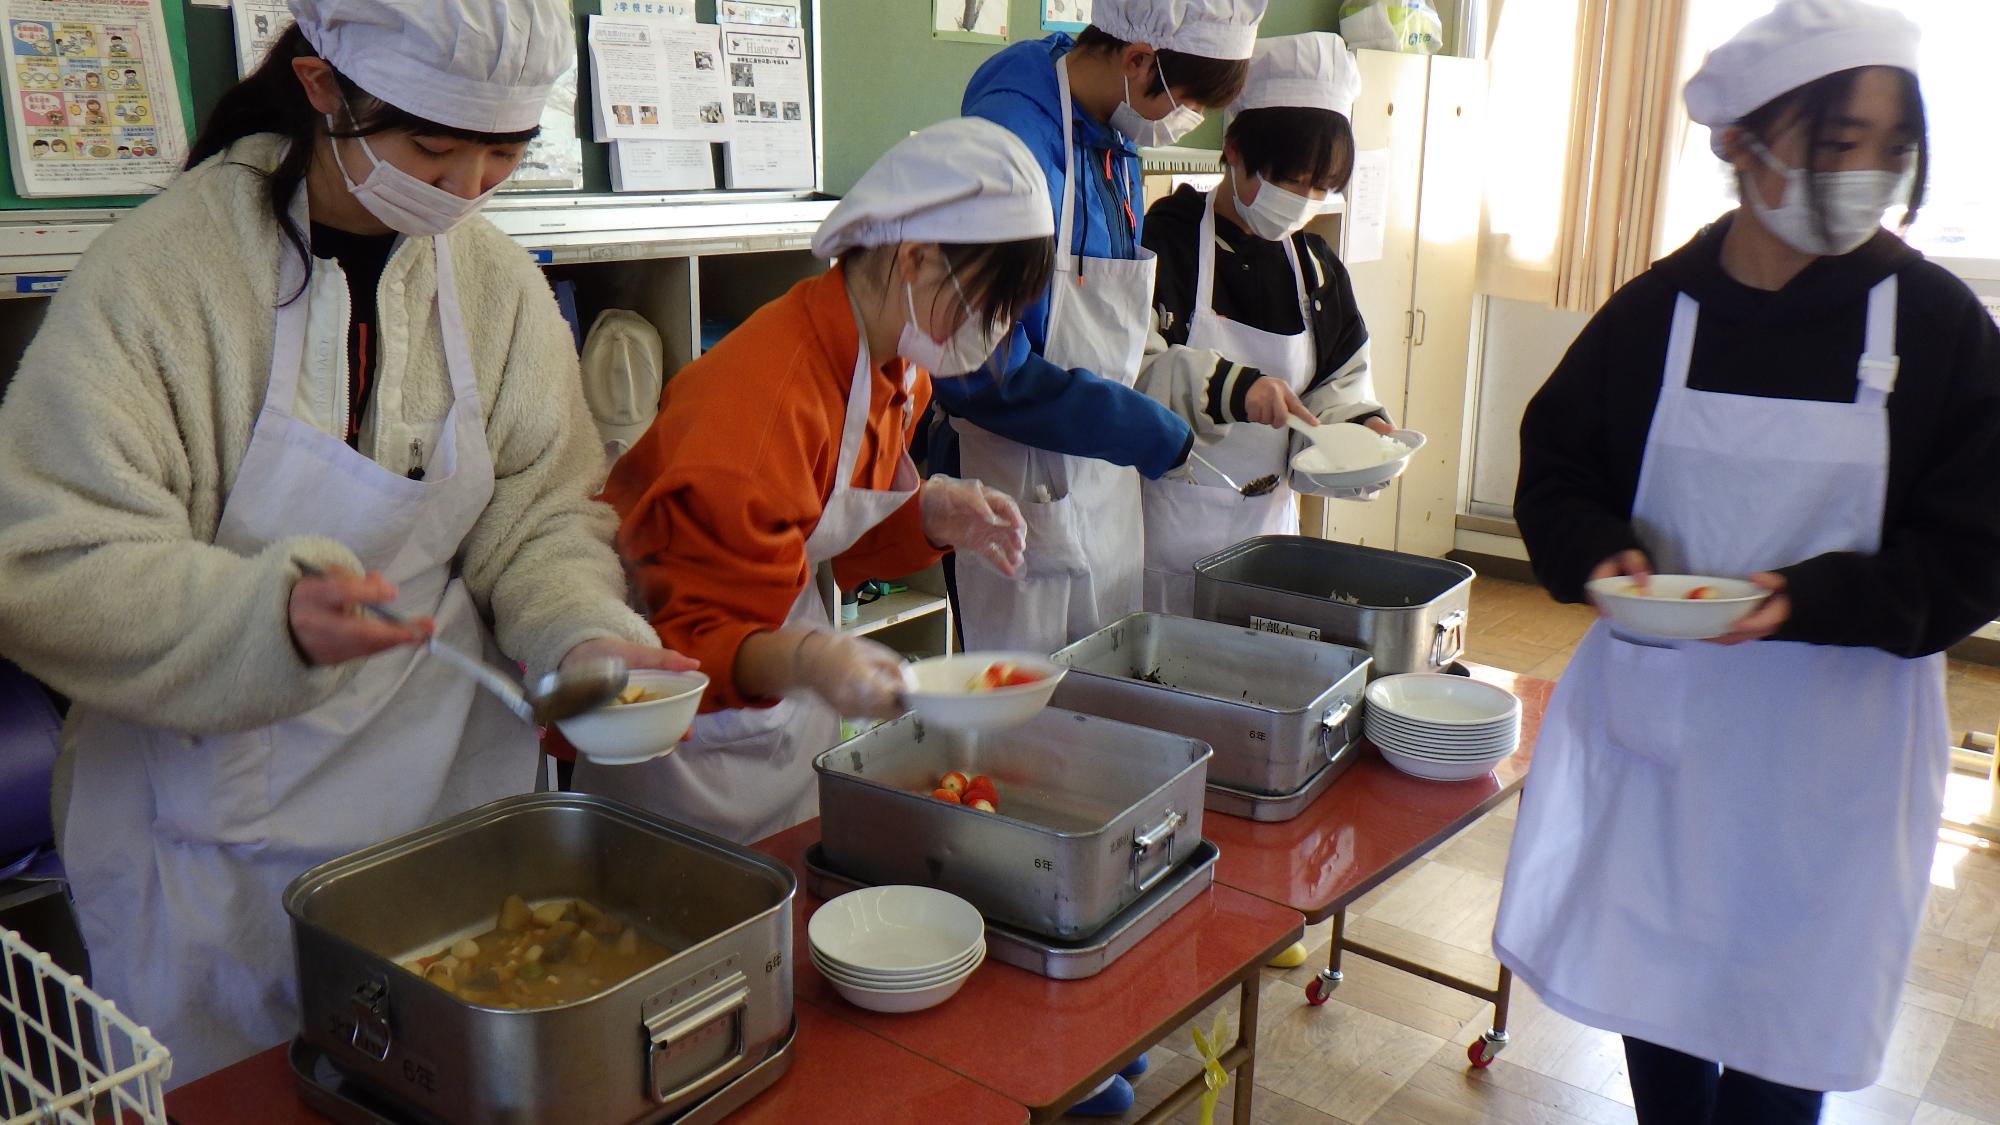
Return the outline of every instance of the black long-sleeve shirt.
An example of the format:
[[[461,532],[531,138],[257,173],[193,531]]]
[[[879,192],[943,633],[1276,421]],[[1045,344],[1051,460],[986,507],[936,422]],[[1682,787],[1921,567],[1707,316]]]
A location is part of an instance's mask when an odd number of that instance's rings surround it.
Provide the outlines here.
[[[1218,215],[1212,310],[1222,317],[1274,335],[1295,335],[1303,330],[1298,287],[1303,284],[1314,312],[1315,369],[1306,395],[1332,381],[1367,344],[1367,332],[1347,271],[1325,239],[1302,231],[1292,236],[1300,267],[1295,272],[1281,244],[1260,238]],[[1160,333],[1171,344],[1186,345],[1195,304],[1201,224],[1208,200],[1207,193],[1186,185],[1154,204],[1147,213],[1142,242],[1159,257],[1154,298]],[[1225,355],[1212,382],[1208,413],[1216,423],[1241,420],[1249,389],[1263,373],[1238,367]]]
[[[1611,555],[1643,544],[1630,521],[1643,455],[1661,385],[1673,310],[1681,291],[1701,302],[1688,383],[1696,390],[1758,397],[1854,402],[1869,291],[1892,273],[1899,277],[1897,333],[1898,379],[1889,401],[1889,477],[1880,548],[1876,553],[1836,552],[1773,567],[1787,578],[1792,615],[1777,639],[1832,645],[1874,647],[1908,657],[1942,651],[2000,615],[2000,331],[1965,284],[1885,231],[1848,256],[1819,259],[1778,292],[1758,291],[1728,278],[1718,261],[1727,217],[1616,293],[1588,325],[1528,407],[1521,430],[1522,461],[1514,510],[1538,578],[1559,601],[1581,601],[1588,572]],[[1783,512],[1773,519],[1812,518],[1809,513]]]

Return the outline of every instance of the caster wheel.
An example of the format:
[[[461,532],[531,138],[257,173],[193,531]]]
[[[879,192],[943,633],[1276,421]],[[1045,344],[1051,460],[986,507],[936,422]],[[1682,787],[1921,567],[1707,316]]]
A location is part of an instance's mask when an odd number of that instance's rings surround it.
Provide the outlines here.
[[[1497,1041],[1483,1037],[1468,1046],[1467,1055],[1469,1064],[1476,1069],[1488,1069],[1504,1047],[1505,1040]]]
[[[1333,989],[1338,982],[1329,983],[1324,976],[1315,976],[1306,989],[1306,998],[1310,1006],[1316,1007],[1324,1005],[1330,997]]]

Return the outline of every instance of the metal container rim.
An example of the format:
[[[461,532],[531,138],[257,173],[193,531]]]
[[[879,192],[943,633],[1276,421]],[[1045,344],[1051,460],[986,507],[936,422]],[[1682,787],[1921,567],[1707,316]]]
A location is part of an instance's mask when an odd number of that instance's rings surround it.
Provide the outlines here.
[[[1293,708],[1268,707],[1140,678],[1103,672],[1064,662],[1068,674],[1127,684],[1139,684],[1150,690],[1158,690],[1202,701],[1265,714],[1293,717],[1302,717],[1321,709],[1318,704],[1356,672],[1367,670],[1374,659],[1365,649],[1337,642],[1309,641],[1280,634],[1196,618],[1176,618],[1200,626],[1252,634],[1275,643],[1276,647],[1295,646],[1310,646],[1315,650],[1334,648],[1358,657],[1357,661],[1323,690],[1315,702]],[[1141,612],[1129,615],[1052,654],[1051,659],[1061,664],[1065,655],[1136,620],[1151,617],[1169,618],[1176,615]]]
[[[629,805],[596,795],[564,792],[542,792],[503,798],[312,867],[289,883],[282,899],[296,939],[300,927],[309,927],[322,938],[363,959],[401,968],[390,958],[356,943],[345,935],[303,916],[303,904],[311,895],[339,877],[382,860],[407,854],[423,844],[531,809],[546,807],[588,808],[661,836],[682,836],[747,869],[772,877],[784,893],[771,905],[637,973],[588,996],[561,1004],[519,1009],[494,1008],[470,1003],[439,990],[440,994],[459,1007],[493,1016],[531,1018],[594,1004],[693,951],[729,938],[788,909],[796,900],[798,881],[791,869],[771,857],[742,848],[700,830],[659,820]]]
[[[1193,569],[1198,580],[1256,590],[1273,590],[1284,595],[1384,613],[1422,612],[1477,577],[1477,572],[1468,565],[1454,560],[1415,555],[1362,545],[1298,536],[1263,535],[1242,541],[1196,562]],[[1279,589],[1215,575],[1213,570],[1257,549],[1297,540],[1313,543],[1324,543],[1327,547],[1384,558],[1393,558],[1405,564],[1446,571],[1456,576],[1457,581],[1430,601],[1416,605],[1388,606],[1336,602],[1330,597]]]
[[[1065,831],[1013,817],[1001,812],[983,813],[936,801],[932,798],[858,774],[834,768],[827,763],[832,756],[855,742],[867,737],[871,731],[821,752],[812,759],[816,774],[862,785],[877,791],[915,800],[931,801],[945,808],[957,808],[959,813],[1006,820],[1040,835],[1062,840],[1085,840],[1103,836],[1119,821],[1130,815],[1153,795],[1171,785],[1172,781],[1156,788],[1144,798],[1130,804],[1096,828],[1086,831]],[[1198,755],[1181,767],[1174,778],[1183,777],[1183,771],[1203,765],[1213,757],[1213,748],[1205,741],[1117,720],[1049,707],[1043,713],[1069,716],[1087,723],[1105,723],[1134,730],[1156,738],[1170,739],[1184,747],[1198,751]],[[891,722],[907,719],[921,725],[911,714]]]

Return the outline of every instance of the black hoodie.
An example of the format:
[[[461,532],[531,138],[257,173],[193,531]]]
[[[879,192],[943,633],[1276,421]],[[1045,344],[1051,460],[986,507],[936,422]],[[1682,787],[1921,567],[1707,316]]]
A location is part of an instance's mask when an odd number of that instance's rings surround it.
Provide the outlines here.
[[[1630,519],[1652,415],[1660,390],[1673,308],[1683,290],[1702,305],[1688,381],[1696,390],[1749,396],[1839,402],[1855,401],[1868,291],[1892,273],[1899,276],[1898,379],[1889,401],[1890,466],[1880,550],[1872,555],[1841,551],[1775,568],[1788,579],[1792,612],[1778,639],[1829,645],[1876,647],[1909,658],[1944,650],[2000,615],[2000,331],[1965,284],[1885,231],[1849,255],[1818,259],[1777,293],[1756,290],[1729,279],[1718,262],[1728,216],[1616,293],[1592,319],[1527,409],[1521,429],[1522,460],[1514,510],[1538,578],[1559,601],[1580,602],[1588,572],[1619,551],[1642,546]],[[1812,518],[1788,511],[1773,519]]]

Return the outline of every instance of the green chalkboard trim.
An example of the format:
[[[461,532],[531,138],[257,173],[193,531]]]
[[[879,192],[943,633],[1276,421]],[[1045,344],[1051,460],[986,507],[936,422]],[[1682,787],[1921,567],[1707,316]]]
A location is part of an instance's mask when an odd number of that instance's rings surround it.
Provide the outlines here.
[[[176,85],[186,143],[193,140],[194,104],[183,5],[181,0],[160,0],[169,49],[177,79]],[[149,195],[101,197],[55,196],[22,197],[17,192],[10,163],[4,167],[4,176],[0,178],[0,210],[50,210],[95,209],[136,206],[150,199]],[[11,144],[4,115],[0,115],[0,143]]]

